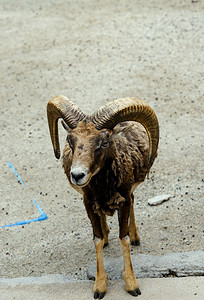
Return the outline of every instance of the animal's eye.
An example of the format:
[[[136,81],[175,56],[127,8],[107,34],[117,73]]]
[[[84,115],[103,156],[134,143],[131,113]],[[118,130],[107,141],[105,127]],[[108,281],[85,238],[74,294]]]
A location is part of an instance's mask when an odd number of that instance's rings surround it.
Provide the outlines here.
[[[98,145],[95,150],[96,154],[99,154],[102,149],[108,147],[106,146],[110,143],[108,141],[104,141]]]

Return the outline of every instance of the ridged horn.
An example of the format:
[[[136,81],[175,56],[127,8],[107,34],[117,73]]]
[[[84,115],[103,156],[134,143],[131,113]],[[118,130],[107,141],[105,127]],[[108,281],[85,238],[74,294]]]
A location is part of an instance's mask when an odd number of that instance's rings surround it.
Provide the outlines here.
[[[47,105],[47,115],[50,134],[56,158],[59,159],[60,157],[60,150],[58,132],[58,118],[62,118],[67,125],[72,129],[76,127],[79,121],[81,121],[85,116],[81,110],[76,106],[68,99],[62,95],[58,95],[49,101]]]
[[[158,146],[159,138],[159,125],[157,117],[155,113],[151,107],[143,101],[136,98],[121,98],[123,99],[118,99],[107,104],[102,107],[96,112],[91,116],[91,120],[96,126],[98,130],[105,128],[112,129],[119,123],[125,121],[135,121],[141,123],[145,128],[148,134],[149,138],[150,149],[149,158],[149,164],[152,164],[156,155]]]

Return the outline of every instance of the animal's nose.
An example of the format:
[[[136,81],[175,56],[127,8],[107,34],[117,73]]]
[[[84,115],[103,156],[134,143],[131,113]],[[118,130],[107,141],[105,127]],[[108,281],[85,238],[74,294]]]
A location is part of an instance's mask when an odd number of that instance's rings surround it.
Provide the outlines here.
[[[79,173],[71,172],[72,179],[73,179],[77,182],[82,179],[84,178],[85,174],[86,173],[81,172]]]

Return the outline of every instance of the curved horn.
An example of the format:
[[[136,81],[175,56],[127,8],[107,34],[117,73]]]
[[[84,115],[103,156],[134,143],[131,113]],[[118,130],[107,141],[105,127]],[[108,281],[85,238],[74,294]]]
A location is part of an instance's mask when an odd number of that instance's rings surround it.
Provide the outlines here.
[[[123,99],[118,99],[107,104],[102,107],[96,112],[91,116],[91,121],[95,124],[97,129],[107,128],[112,129],[119,123],[125,121],[135,121],[141,123],[145,128],[148,134],[149,138],[150,147],[149,160],[150,165],[152,164],[156,156],[159,139],[159,126],[157,117],[155,113],[151,107],[143,101],[136,98],[121,98]]]
[[[72,129],[76,127],[79,121],[80,121],[86,116],[79,110],[80,109],[76,106],[69,100],[65,97],[61,95],[59,95],[50,100],[47,105],[47,115],[50,133],[55,155],[58,160],[60,157],[60,150],[58,132],[58,118],[62,118],[68,126]]]

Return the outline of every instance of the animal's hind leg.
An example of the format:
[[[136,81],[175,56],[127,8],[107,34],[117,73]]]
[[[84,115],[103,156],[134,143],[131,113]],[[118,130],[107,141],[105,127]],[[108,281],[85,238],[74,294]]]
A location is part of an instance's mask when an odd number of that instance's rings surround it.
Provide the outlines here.
[[[107,246],[109,242],[108,241],[108,235],[110,231],[110,230],[107,223],[106,215],[102,214],[100,218],[102,231],[104,239],[104,247],[106,247]]]
[[[129,233],[130,241],[133,246],[139,246],[140,244],[140,238],[138,230],[138,227],[135,222],[134,207],[134,196],[135,195],[131,194],[131,205],[130,210],[129,227]]]

